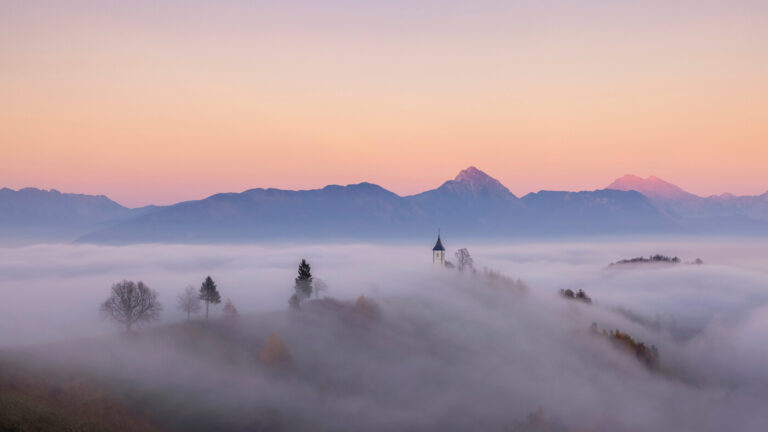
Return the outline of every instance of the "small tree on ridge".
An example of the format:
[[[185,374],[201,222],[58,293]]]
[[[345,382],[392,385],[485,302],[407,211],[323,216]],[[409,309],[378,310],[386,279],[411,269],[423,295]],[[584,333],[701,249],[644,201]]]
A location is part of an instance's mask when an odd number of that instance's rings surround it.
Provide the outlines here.
[[[206,307],[205,310],[205,317],[208,321],[209,307],[210,303],[217,304],[221,302],[221,297],[219,292],[215,283],[209,275],[202,284],[200,288],[199,295],[199,299],[205,302]]]
[[[457,261],[458,270],[462,271],[466,269],[471,270],[473,267],[473,260],[470,255],[469,251],[465,248],[460,248],[455,254]]]
[[[311,297],[313,289],[313,278],[311,272],[311,267],[304,258],[302,259],[298,267],[298,275],[295,280],[294,290],[295,292],[288,301],[290,305],[295,308],[299,307],[302,301]]]
[[[177,299],[177,307],[181,310],[187,314],[187,321],[190,321],[191,314],[195,314],[199,312],[202,308],[201,301],[193,286],[189,284],[186,288],[183,293],[180,294]]]
[[[156,290],[152,290],[142,282],[135,283],[132,281],[124,280],[112,285],[110,295],[101,306],[101,311],[115,321],[125,326],[126,331],[130,331],[135,324],[142,322],[149,322],[159,319],[162,306],[158,300],[158,294]]]

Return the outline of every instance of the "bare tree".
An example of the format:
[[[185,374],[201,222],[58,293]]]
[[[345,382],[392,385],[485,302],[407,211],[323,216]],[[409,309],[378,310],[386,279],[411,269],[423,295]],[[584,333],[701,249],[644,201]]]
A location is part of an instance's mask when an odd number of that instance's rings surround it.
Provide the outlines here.
[[[191,314],[197,314],[202,308],[201,301],[195,288],[191,285],[189,285],[182,294],[179,295],[177,299],[177,307],[187,314],[187,321],[190,321]]]
[[[162,306],[158,300],[158,294],[156,290],[152,290],[142,282],[135,283],[132,281],[124,280],[112,285],[110,296],[101,306],[101,311],[115,321],[125,326],[126,331],[130,331],[136,323],[153,321],[159,319]]]
[[[470,255],[469,251],[465,248],[460,248],[455,254],[457,262],[458,269],[462,271],[466,269],[470,271],[473,267],[473,260]]]

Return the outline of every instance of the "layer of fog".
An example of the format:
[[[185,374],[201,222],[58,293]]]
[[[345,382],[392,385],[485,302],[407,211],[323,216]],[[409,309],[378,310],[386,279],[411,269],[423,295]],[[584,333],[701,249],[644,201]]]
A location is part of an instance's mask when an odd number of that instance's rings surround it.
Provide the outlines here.
[[[219,284],[224,298],[229,298],[245,313],[284,308],[292,286],[298,260],[306,257],[313,266],[315,275],[330,285],[329,295],[338,298],[350,298],[363,293],[384,296],[406,292],[412,288],[402,282],[432,266],[430,247],[378,245],[315,246],[218,246],[146,245],[115,247],[64,244],[0,248],[0,293],[8,300],[0,303],[0,347],[92,335],[114,330],[98,313],[98,305],[106,297],[111,284],[122,279],[141,280],[158,291],[165,306],[164,321],[180,320],[183,314],[175,309],[175,297],[188,285],[199,286],[205,276],[210,275]],[[464,244],[452,246],[468,247],[480,269],[485,266],[525,281],[534,292],[547,296],[561,288],[584,289],[603,306],[625,308],[654,321],[660,321],[683,332],[702,330],[712,320],[729,321],[742,319],[764,304],[768,290],[768,254],[761,244],[738,241],[696,242],[655,242],[547,243],[494,246]],[[646,267],[606,271],[606,265],[619,259],[653,253],[679,255],[685,262],[701,257],[707,265],[701,267],[677,266],[651,271]]]
[[[139,246],[117,247],[42,245],[0,250],[0,281],[4,301],[0,303],[0,345],[7,346],[115,333],[115,327],[99,318],[98,305],[106,297],[110,284],[123,278],[141,280],[160,292],[166,323],[184,319],[174,308],[175,297],[188,283],[197,286],[210,274],[218,284],[223,298],[231,298],[242,314],[286,309],[298,260],[307,257],[315,275],[329,284],[328,296],[352,300],[362,293],[379,303],[385,315],[374,336],[388,341],[386,348],[373,343],[360,350],[360,339],[373,337],[370,333],[340,332],[336,324],[303,326],[300,321],[278,324],[267,321],[252,334],[263,343],[263,332],[277,331],[288,345],[301,378],[272,380],[248,368],[225,368],[206,375],[198,372],[211,369],[207,359],[196,359],[156,341],[145,341],[140,350],[151,354],[127,356],[145,362],[141,372],[151,384],[172,391],[184,386],[200,403],[220,405],[223,412],[258,409],[298,417],[297,423],[323,429],[371,430],[418,429],[463,430],[500,430],[540,409],[552,421],[574,427],[602,430],[767,430],[768,376],[768,255],[759,243],[727,242],[664,242],[563,243],[498,245],[447,245],[469,247],[479,268],[486,266],[527,282],[529,294],[495,291],[480,279],[432,268],[430,247],[358,245],[342,246]],[[593,321],[601,328],[617,328],[659,348],[664,375],[647,370],[639,361],[587,332]],[[702,258],[705,265],[639,266],[606,269],[608,262],[656,253],[680,256],[684,261]],[[557,297],[560,288],[585,289],[595,302],[590,306]],[[131,368],[102,362],[96,354],[90,367],[121,375]]]

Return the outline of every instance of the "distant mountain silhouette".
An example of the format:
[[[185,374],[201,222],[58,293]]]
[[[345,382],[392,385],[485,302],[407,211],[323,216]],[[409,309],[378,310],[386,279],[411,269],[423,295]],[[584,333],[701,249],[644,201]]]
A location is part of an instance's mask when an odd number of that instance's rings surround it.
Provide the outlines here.
[[[542,234],[585,234],[618,233],[636,234],[643,233],[662,233],[678,231],[680,226],[678,221],[657,209],[647,197],[636,191],[606,190],[574,192],[556,191],[543,191],[526,195],[522,200],[534,218],[529,225],[532,231]]]
[[[194,242],[225,241],[234,242],[258,239],[359,238],[373,238],[396,235],[425,219],[423,214],[405,199],[374,184],[362,183],[348,186],[331,185],[320,189],[299,191],[272,189],[253,189],[240,193],[228,193],[218,194],[202,200],[179,203],[120,223],[112,227],[83,236],[80,241],[118,243],[147,242]]]
[[[739,223],[750,225],[755,221],[768,222],[768,192],[758,196],[737,196],[730,194],[714,195],[707,197],[702,197],[688,192],[677,186],[653,176],[644,179],[633,175],[626,175],[614,181],[606,188],[626,191],[635,190],[647,196],[662,210],[683,218],[692,219],[710,219],[714,218],[722,224]],[[695,224],[701,226],[702,221],[696,221]]]
[[[83,236],[79,241],[101,243],[165,242],[243,242],[267,239],[333,239],[350,240],[411,238],[431,234],[438,226],[455,236],[474,236],[499,239],[526,236],[671,232],[679,228],[677,221],[662,213],[643,195],[634,191],[605,190],[588,192],[541,192],[519,199],[498,181],[475,167],[469,167],[437,188],[415,195],[401,197],[378,186],[367,183],[344,186],[329,186],[321,189],[297,191],[253,189],[242,193],[218,194],[203,200],[182,203],[140,216]]]
[[[44,190],[33,188],[26,188],[18,190],[3,188],[0,192],[0,235],[4,238],[38,238],[44,240],[73,240],[85,230],[92,230],[101,226],[107,226],[114,223],[152,210],[152,207],[139,209],[126,208],[104,196],[62,193],[54,189]]]
[[[470,167],[460,172],[453,180],[446,181],[438,188],[415,195],[404,197],[414,207],[419,209],[427,218],[426,222],[430,222],[432,227],[443,227],[452,232],[464,232],[471,228],[474,234],[484,233],[489,234],[515,231],[515,223],[519,223],[527,216],[524,206],[520,200],[498,181],[475,167]]]
[[[525,237],[640,234],[768,234],[768,193],[754,197],[716,196],[702,198],[655,177],[624,176],[602,190],[574,192],[560,191],[541,191],[518,198],[498,181],[475,167],[469,167],[435,189],[411,196],[399,196],[375,184],[332,185],[312,190],[253,189],[238,193],[220,193],[201,200],[183,202],[171,206],[128,209],[102,196],[92,196],[26,189],[20,191],[0,190],[0,235],[34,235],[58,240],[78,237],[80,242],[115,244],[150,242],[197,243],[225,242],[336,240],[343,241],[405,239],[432,235],[439,226],[454,237],[481,237],[500,240]]]
[[[625,191],[634,190],[652,199],[671,200],[684,200],[698,197],[685,191],[679,187],[654,176],[650,176],[644,179],[635,175],[628,174],[616,180],[606,187],[606,189],[622,190]]]

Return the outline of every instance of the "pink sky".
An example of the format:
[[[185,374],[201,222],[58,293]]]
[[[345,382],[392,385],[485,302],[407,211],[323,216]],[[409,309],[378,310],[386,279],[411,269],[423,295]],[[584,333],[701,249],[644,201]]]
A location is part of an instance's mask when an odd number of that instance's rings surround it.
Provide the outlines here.
[[[163,204],[256,187],[307,188],[370,181],[404,195],[433,188],[471,164],[496,177],[518,195],[543,189],[596,189],[627,173],[654,174],[702,196],[717,193],[760,194],[768,187],[768,5],[757,1],[622,2],[595,0],[566,5],[562,2],[430,1],[357,2],[336,0],[325,2],[154,2],[142,1],[93,5],[88,2],[5,2],[0,7],[0,144],[3,166],[0,187],[37,187],[107,195],[125,205]]]

